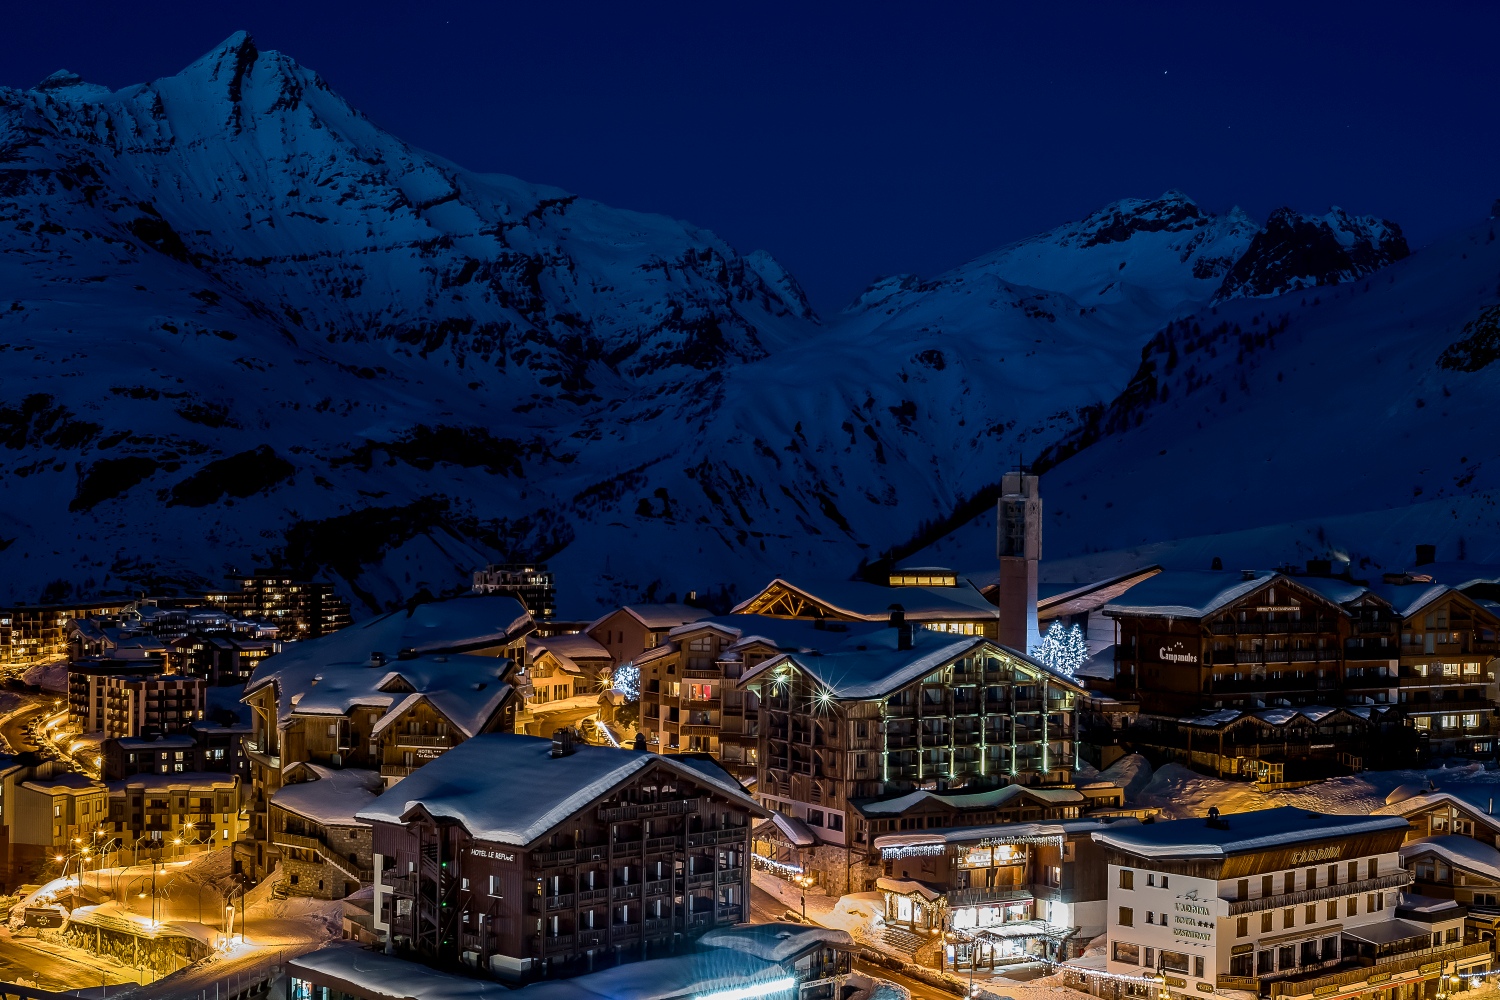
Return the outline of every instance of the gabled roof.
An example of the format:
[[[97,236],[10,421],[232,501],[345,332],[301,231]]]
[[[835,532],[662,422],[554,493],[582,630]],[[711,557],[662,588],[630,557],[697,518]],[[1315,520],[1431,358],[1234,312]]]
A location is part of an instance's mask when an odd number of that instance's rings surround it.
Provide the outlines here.
[[[1408,842],[1400,848],[1400,857],[1404,864],[1410,859],[1429,853],[1438,855],[1454,866],[1495,881],[1500,881],[1500,850],[1471,837],[1451,834],[1421,838]]]
[[[1455,783],[1442,789],[1427,789],[1381,806],[1371,812],[1375,815],[1388,815],[1408,817],[1437,805],[1458,806],[1496,832],[1500,832],[1500,816],[1495,815],[1493,810],[1496,800],[1500,798],[1500,785],[1489,781]]]
[[[739,681],[740,686],[783,664],[791,664],[809,675],[837,699],[857,699],[882,697],[962,657],[985,651],[1005,656],[1035,670],[1039,676],[1082,693],[1080,684],[1023,654],[981,636],[963,636],[920,628],[912,629],[912,649],[898,649],[899,629],[882,628],[869,631],[825,632],[830,641],[816,649],[780,654],[747,669]]]
[[[953,587],[893,587],[850,580],[806,581],[802,585],[778,576],[758,593],[734,607],[734,614],[747,613],[773,589],[781,587],[847,618],[868,621],[887,621],[891,605],[900,604],[908,621],[919,622],[995,617],[996,609],[967,579]]]
[[[1180,571],[1168,570],[1140,583],[1119,599],[1105,606],[1105,615],[1135,615],[1200,619],[1212,615],[1259,588],[1273,583],[1339,606],[1365,593],[1367,588],[1338,579],[1315,577],[1291,577],[1275,571],[1262,570],[1238,572],[1220,571]]]
[[[1202,728],[1223,729],[1250,722],[1258,722],[1274,726],[1284,726],[1299,720],[1313,724],[1320,724],[1332,716],[1344,715],[1354,719],[1362,718],[1344,709],[1326,706],[1300,706],[1296,707],[1276,707],[1256,710],[1222,709],[1204,715],[1179,719],[1180,723]]]
[[[539,651],[549,652],[556,656],[573,661],[611,658],[609,651],[586,633],[574,633],[542,637],[532,636],[527,639],[528,655],[534,656]]]
[[[734,640],[729,650],[759,642],[783,651],[808,651],[846,641],[852,636],[869,636],[890,628],[886,622],[829,622],[811,619],[793,619],[753,614],[732,614],[725,616],[717,616],[686,624],[673,629],[669,635],[674,640],[707,628]]]
[[[483,683],[491,690],[509,668],[509,661],[490,657],[440,655],[505,645],[520,638],[533,628],[533,619],[517,599],[508,596],[471,594],[377,617],[317,639],[287,644],[281,652],[260,661],[244,691],[247,695],[272,682],[278,687],[278,717],[284,719],[291,714],[345,714],[353,705],[390,706],[397,698],[380,689],[391,671],[406,676],[414,690],[430,693],[446,686],[473,692],[475,684]],[[384,654],[384,667],[370,667],[372,651]],[[416,650],[417,659],[398,660],[401,650]]]
[[[585,632],[592,632],[595,628],[614,615],[623,612],[634,618],[644,627],[650,630],[663,630],[711,616],[711,611],[682,604],[636,604],[627,605],[600,617],[589,624]]]
[[[593,801],[649,767],[656,766],[708,786],[760,817],[767,814],[733,778],[711,761],[684,755],[666,755],[578,744],[571,755],[553,758],[550,739],[495,733],[470,738],[402,780],[358,814],[359,820],[404,824],[421,810],[434,818],[457,821],[476,839],[525,847]]]

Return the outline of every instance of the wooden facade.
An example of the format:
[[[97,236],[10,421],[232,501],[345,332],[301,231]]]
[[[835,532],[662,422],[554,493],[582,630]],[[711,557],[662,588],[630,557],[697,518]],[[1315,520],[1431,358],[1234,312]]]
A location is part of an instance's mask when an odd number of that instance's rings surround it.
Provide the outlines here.
[[[430,962],[461,962],[511,979],[581,971],[597,963],[656,955],[712,929],[748,920],[750,828],[760,811],[744,798],[735,798],[663,761],[634,772],[627,780],[603,792],[527,844],[492,842],[473,836],[461,822],[431,812],[419,802],[400,824],[374,822],[380,915],[395,948]]]

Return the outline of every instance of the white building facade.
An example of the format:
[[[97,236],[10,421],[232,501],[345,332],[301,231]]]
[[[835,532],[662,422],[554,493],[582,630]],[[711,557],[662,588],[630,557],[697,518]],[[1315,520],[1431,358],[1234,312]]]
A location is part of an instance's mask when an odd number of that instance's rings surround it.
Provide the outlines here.
[[[1381,1000],[1407,1000],[1432,995],[1438,975],[1488,967],[1488,945],[1463,945],[1464,908],[1452,902],[1402,896],[1411,879],[1398,854],[1407,826],[1396,817],[1324,815],[1288,807],[1207,819],[1194,819],[1101,830],[1092,836],[1104,848],[1107,862],[1106,953],[1102,960],[1081,960],[1065,970],[1065,979],[1103,996],[1167,994],[1174,998],[1240,989],[1264,996],[1334,1000],[1382,994]]]

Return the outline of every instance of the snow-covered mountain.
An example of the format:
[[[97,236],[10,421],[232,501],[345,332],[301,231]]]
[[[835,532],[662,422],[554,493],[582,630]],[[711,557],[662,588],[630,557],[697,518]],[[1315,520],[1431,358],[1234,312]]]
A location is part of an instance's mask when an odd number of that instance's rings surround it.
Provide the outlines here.
[[[1086,434],[1141,366],[1141,350],[1171,320],[1206,309],[1236,274],[1233,296],[1346,280],[1394,257],[1400,230],[1384,222],[1284,217],[1274,239],[1238,211],[1215,217],[1176,192],[1152,201],[1129,200],[931,279],[881,280],[832,322],[815,316],[792,275],[763,251],[741,255],[707,231],[498,175],[478,175],[402,143],[350,107],[313,72],[239,34],[175,76],[112,93],[60,72],[29,91],[0,89],[0,574],[12,599],[216,583],[227,568],[268,564],[333,576],[372,609],[417,591],[461,588],[474,565],[498,558],[548,559],[559,574],[565,613],[584,614],[613,600],[744,589],[779,573],[838,576],[983,490],[1013,461]],[[1348,260],[1288,251],[1302,230],[1331,233]]]
[[[1046,555],[1062,564],[1056,571],[1081,578],[1154,562],[1172,567],[1206,569],[1216,557],[1228,568],[1275,565],[1329,556],[1351,560],[1356,573],[1410,568],[1417,545],[1433,545],[1444,563],[1500,564],[1500,467],[1490,409],[1499,390],[1500,247],[1492,220],[1438,242],[1362,280],[1263,299],[1232,299],[1170,324],[1146,346],[1129,386],[1108,406],[1093,413],[1047,457],[1058,462],[1042,477],[1047,513]],[[986,570],[993,561],[993,515],[966,523],[916,556]]]

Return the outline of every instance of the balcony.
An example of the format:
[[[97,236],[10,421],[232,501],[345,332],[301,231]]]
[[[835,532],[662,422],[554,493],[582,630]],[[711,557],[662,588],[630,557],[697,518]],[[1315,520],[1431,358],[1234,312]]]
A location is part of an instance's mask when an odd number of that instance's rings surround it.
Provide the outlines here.
[[[1411,872],[1400,871],[1371,879],[1337,884],[1251,899],[1229,901],[1229,915],[1235,915],[1306,904],[1333,898],[1404,887],[1412,881]]]
[[[697,812],[699,807],[699,799],[670,800],[652,803],[630,804],[614,807],[601,807],[598,811],[599,821],[606,823],[617,822],[661,816],[680,815]]]
[[[549,956],[569,952],[574,948],[574,936],[570,934],[559,934],[544,938],[543,943],[545,953]]]
[[[391,765],[383,764],[380,768],[380,775],[383,777],[403,778],[409,776],[416,768],[404,765]]]
[[[1271,997],[1310,997],[1346,992],[1368,983],[1371,989],[1386,986],[1395,974],[1414,971],[1435,977],[1445,964],[1490,955],[1490,945],[1487,941],[1467,945],[1457,944],[1434,948],[1425,948],[1345,969],[1284,980],[1254,980],[1257,989],[1268,989]],[[1220,976],[1220,986],[1226,977]]]
[[[394,744],[399,747],[424,748],[450,748],[453,744],[452,737],[447,735],[439,736],[397,733],[394,737]]]
[[[545,902],[545,910],[550,911],[564,909],[572,909],[575,896],[571,893],[546,897]]]
[[[1033,893],[1025,888],[1010,886],[1006,887],[950,889],[947,894],[949,907],[971,906],[997,902],[1012,902],[1029,901],[1034,898]]]

